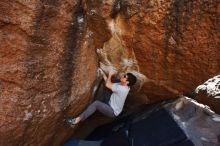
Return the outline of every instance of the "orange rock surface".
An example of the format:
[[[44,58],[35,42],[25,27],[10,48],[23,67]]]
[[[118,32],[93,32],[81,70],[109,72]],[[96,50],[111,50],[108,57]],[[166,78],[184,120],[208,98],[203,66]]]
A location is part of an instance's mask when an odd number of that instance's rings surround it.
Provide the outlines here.
[[[205,1],[201,0],[195,1],[186,0],[182,1],[174,0],[117,0],[113,1],[87,0],[51,0],[43,1],[39,0],[31,1],[18,0],[14,1],[1,0],[0,5],[0,126],[0,146],[12,146],[16,145],[29,146],[43,145],[60,146],[75,130],[65,127],[62,120],[64,115],[77,115],[84,109],[91,99],[92,92],[96,78],[96,71],[99,63],[115,67],[119,71],[134,71],[139,75],[138,90],[132,90],[131,94],[138,104],[149,103],[174,97],[185,92],[191,92],[200,84],[211,77],[220,73],[220,36],[219,23],[220,5],[216,0]],[[96,48],[102,48],[103,54],[97,54]],[[215,102],[212,106],[219,107],[219,103]]]

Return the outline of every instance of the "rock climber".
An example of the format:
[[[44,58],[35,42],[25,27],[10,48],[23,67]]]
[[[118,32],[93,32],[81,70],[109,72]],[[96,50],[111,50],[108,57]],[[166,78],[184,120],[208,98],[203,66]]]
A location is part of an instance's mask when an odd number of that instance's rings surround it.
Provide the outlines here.
[[[108,98],[107,103],[105,99],[105,103],[97,100],[90,104],[85,111],[84,111],[78,116],[74,118],[66,118],[65,121],[68,124],[72,126],[79,123],[79,122],[83,121],[93,114],[96,110],[107,116],[112,118],[117,116],[121,113],[126,99],[129,92],[131,86],[135,84],[137,79],[132,73],[126,73],[122,75],[121,74],[120,81],[121,82],[115,83],[112,82],[112,77],[114,74],[111,70],[108,74],[108,77],[100,68],[100,71],[102,75],[105,82],[105,86],[113,92],[110,94],[110,98]],[[107,99],[106,98],[106,97],[103,98]]]

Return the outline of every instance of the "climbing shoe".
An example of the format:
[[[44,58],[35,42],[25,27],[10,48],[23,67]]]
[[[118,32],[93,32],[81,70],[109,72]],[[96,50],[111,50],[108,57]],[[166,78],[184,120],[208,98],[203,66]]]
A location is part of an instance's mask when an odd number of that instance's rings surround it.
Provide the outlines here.
[[[77,124],[76,119],[77,118],[73,118],[69,117],[70,118],[66,118],[65,117],[64,122],[72,127]]]

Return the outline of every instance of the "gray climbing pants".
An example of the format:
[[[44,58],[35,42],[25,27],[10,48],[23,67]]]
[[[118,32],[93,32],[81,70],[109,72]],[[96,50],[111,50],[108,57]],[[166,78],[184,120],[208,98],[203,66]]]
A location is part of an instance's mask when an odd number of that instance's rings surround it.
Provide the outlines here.
[[[95,101],[90,105],[88,106],[86,110],[82,113],[81,112],[80,117],[82,121],[86,119],[91,115],[97,110],[103,114],[109,117],[115,117],[115,116],[114,112],[110,105],[104,103],[100,101]]]

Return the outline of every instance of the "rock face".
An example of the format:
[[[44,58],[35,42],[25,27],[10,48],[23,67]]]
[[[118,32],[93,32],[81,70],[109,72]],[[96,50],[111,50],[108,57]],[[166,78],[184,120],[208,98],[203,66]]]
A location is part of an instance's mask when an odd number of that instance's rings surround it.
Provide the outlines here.
[[[220,113],[220,102],[219,97],[220,99],[220,75],[211,78],[202,84],[198,86],[195,90],[195,94],[196,92],[197,94],[195,98],[198,101],[206,104],[210,106],[215,112]]]
[[[89,102],[96,79],[96,69],[100,60],[100,65],[107,72],[112,67],[119,71],[130,71],[135,73],[139,80],[137,87],[140,92],[132,94],[139,103],[153,102],[173,97],[184,92],[191,92],[201,83],[220,72],[220,58],[219,47],[220,39],[219,20],[220,6],[217,0],[204,1],[174,0],[108,0],[104,1],[98,0],[59,0],[55,1],[51,0],[41,1],[43,0],[29,1],[19,0],[13,1],[1,0],[0,5],[0,126],[0,146],[6,146],[20,145],[24,146],[31,145],[60,145],[70,136],[73,131],[62,124],[63,115],[78,115]],[[102,48],[101,52],[96,52],[96,48]]]
[[[20,145],[24,146],[31,145],[35,146],[54,145],[61,145],[62,141],[71,134],[72,129],[63,128],[63,117],[69,110],[74,115],[81,111],[89,101],[89,97],[91,93],[91,88],[96,76],[97,61],[95,52],[91,43],[88,42],[92,39],[88,36],[84,12],[80,1],[24,1],[3,1],[0,2],[0,56],[0,71],[1,90],[0,95],[0,145],[5,146]]]
[[[175,0],[177,1],[132,1],[122,1],[117,4],[120,8],[118,11],[119,14],[115,16],[115,29],[122,38],[125,43],[127,50],[134,53],[141,73],[142,73],[148,78],[149,82],[143,85],[141,92],[148,96],[152,100],[173,96],[181,92],[189,91],[193,89],[200,83],[218,73],[220,69],[219,38],[219,19],[219,5],[216,0],[207,2],[203,1],[196,1],[192,2],[187,0],[181,1]]]
[[[220,115],[218,115],[214,113],[206,106],[202,104],[200,104],[194,100],[186,97],[182,97],[180,98],[174,102],[165,105],[166,109],[168,110],[175,120],[187,135],[187,136],[194,144],[196,146],[208,145],[217,146],[220,144],[218,140],[220,124]]]

